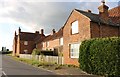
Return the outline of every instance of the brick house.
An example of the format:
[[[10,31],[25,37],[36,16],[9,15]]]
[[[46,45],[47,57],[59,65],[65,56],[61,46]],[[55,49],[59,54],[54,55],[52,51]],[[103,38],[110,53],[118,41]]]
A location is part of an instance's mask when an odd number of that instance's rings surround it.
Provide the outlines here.
[[[41,46],[43,46],[42,49],[42,50],[46,50],[55,51],[58,53],[62,53],[63,49],[63,26],[57,33],[54,28],[52,31],[52,34],[47,36],[46,37],[42,42],[43,45]]]
[[[44,35],[44,30],[42,29],[40,35],[38,31],[34,33],[25,32],[21,32],[21,29],[19,29],[18,36],[15,31],[15,33],[13,47],[13,55],[25,54],[26,53],[31,53],[34,48],[36,48],[40,50],[53,50],[64,53],[63,54],[64,60],[64,64],[70,64],[79,65],[78,61],[79,53],[79,47],[82,41],[86,40],[87,39],[95,38],[108,37],[119,36],[120,34],[120,13],[119,15],[120,10],[120,6],[116,7],[112,9],[108,10],[110,8],[104,4],[106,3],[104,2],[98,7],[99,11],[99,14],[95,14],[90,11],[91,10],[86,11],[78,10],[79,9],[74,9],[69,16],[66,22],[62,28],[57,32],[56,33],[55,29],[52,30],[52,34],[47,36]]]
[[[15,56],[19,56],[19,54],[31,54],[34,48],[36,48],[37,43],[42,40],[44,39],[45,35],[43,34],[43,30],[41,30],[41,34],[40,35],[38,31],[34,32],[36,33],[25,32],[21,32],[21,30],[19,27],[18,34],[17,36],[16,31],[15,32],[13,43],[13,54],[11,55]]]
[[[115,16],[117,12],[118,15],[119,11],[118,8],[120,9],[120,7],[119,7],[111,9],[112,10],[108,10],[109,7],[105,5],[105,2],[104,2],[98,7],[99,10],[99,14],[93,14],[90,10],[86,11],[78,10],[79,9],[74,9],[71,13],[64,26],[63,32],[63,36],[64,40],[63,49],[64,63],[66,64],[70,64],[79,65],[78,61],[79,55],[79,47],[82,41],[86,40],[87,39],[96,38],[105,37],[109,37],[118,36],[120,33],[120,23],[119,25],[120,21],[120,16],[117,15],[115,18]],[[117,21],[116,22],[112,20],[115,20],[117,17]],[[114,9],[114,12],[113,11]]]

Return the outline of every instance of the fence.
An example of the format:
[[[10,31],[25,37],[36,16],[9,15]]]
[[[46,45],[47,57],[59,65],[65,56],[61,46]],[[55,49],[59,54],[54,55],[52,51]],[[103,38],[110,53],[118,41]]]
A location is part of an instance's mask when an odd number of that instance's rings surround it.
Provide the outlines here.
[[[63,64],[63,57],[57,56],[52,56],[38,55],[34,56],[29,54],[20,54],[20,58],[31,59],[35,58],[33,59],[45,62],[55,63],[59,64]]]

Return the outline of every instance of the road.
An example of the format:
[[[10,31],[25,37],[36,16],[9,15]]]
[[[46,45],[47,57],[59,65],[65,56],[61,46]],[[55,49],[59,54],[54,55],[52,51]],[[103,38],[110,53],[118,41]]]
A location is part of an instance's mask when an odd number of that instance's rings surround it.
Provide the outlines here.
[[[2,59],[1,50],[0,53],[0,77],[2,74]]]
[[[28,65],[24,63],[14,60],[13,58],[9,56],[3,55],[2,58],[2,74],[7,75],[8,75],[8,77],[11,75],[55,75],[55,73],[45,70],[34,67],[30,65]]]

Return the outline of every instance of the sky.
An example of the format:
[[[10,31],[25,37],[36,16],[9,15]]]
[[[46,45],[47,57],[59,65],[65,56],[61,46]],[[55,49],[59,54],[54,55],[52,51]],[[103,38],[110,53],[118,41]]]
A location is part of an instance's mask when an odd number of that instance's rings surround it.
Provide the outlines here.
[[[8,48],[8,49],[12,50],[13,40],[14,36],[14,32],[17,31],[18,33],[18,28],[20,27],[23,32],[31,32],[40,31],[40,29],[44,29],[44,31],[46,35],[51,33],[52,29],[55,29],[57,31],[63,26],[66,21],[72,10],[76,8],[82,10],[86,11],[86,10],[90,9],[93,13],[98,13],[98,9],[97,9],[101,4],[101,0],[0,0],[0,50],[1,50],[3,46]],[[118,4],[119,0],[106,0],[106,5],[108,5],[110,9],[115,7],[119,5]]]

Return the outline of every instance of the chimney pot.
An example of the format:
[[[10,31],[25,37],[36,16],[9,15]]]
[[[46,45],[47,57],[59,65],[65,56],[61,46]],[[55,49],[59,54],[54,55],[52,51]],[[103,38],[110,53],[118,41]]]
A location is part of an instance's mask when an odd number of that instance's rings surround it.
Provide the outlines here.
[[[104,0],[100,1],[102,2],[102,5],[98,7],[99,11],[99,13],[100,17],[101,17],[106,20],[106,18],[107,20],[109,15],[108,10],[109,8],[106,4],[105,6],[105,1]]]
[[[42,28],[41,30],[41,34],[43,35],[44,34],[44,30]]]
[[[52,30],[53,34],[56,33],[55,29]]]
[[[39,34],[39,31],[35,31],[36,34]]]
[[[21,30],[21,29],[20,26],[18,31],[20,34]]]
[[[87,9],[89,10],[86,11],[91,13],[91,10]]]

